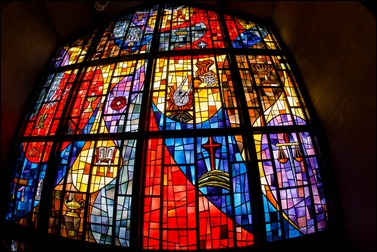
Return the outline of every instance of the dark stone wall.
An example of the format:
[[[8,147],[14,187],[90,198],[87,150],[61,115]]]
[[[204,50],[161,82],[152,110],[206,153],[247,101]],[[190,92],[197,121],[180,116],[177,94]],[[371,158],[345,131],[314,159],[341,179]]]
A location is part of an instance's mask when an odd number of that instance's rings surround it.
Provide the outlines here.
[[[376,108],[376,20],[375,15],[367,10],[363,5],[355,1],[328,1],[319,3],[318,1],[276,1],[273,13],[273,21],[289,50],[293,55],[303,79],[303,83],[313,105],[315,115],[319,120],[322,139],[327,148],[323,154],[329,159],[327,186],[333,189],[337,200],[335,207],[341,208],[343,216],[338,217],[338,221],[344,224],[349,246],[362,251],[375,251],[376,247]]]

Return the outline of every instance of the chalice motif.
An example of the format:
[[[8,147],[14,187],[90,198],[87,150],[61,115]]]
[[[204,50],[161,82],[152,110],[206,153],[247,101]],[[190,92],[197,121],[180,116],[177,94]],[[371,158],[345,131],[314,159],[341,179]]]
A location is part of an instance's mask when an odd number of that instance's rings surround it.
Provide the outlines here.
[[[64,200],[64,203],[68,209],[70,209],[71,210],[67,212],[65,216],[65,225],[67,230],[67,234],[69,237],[73,237],[78,235],[78,233],[80,225],[80,217],[77,211],[83,209],[85,205],[85,200],[81,198],[78,202],[73,196],[73,199],[69,200],[67,196],[66,196]]]
[[[87,107],[84,111],[85,112],[93,112],[92,103],[99,97],[93,96],[89,97],[86,98],[89,103]]]

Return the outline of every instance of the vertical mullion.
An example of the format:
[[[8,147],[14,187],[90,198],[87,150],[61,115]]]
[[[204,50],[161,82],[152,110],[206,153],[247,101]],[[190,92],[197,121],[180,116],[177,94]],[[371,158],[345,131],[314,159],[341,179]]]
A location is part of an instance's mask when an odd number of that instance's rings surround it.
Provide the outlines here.
[[[145,197],[143,188],[144,188],[145,183],[143,179],[145,171],[146,156],[145,155],[149,151],[145,151],[148,147],[148,141],[152,135],[148,131],[148,127],[147,123],[149,122],[148,118],[152,102],[152,95],[151,84],[153,80],[153,71],[156,59],[154,56],[158,50],[158,44],[159,28],[163,11],[163,5],[158,5],[157,15],[152,38],[150,52],[146,54],[147,66],[144,83],[143,96],[141,106],[141,111],[146,113],[140,113],[140,118],[137,138],[136,151],[136,157],[140,152],[140,158],[136,158],[135,163],[135,168],[138,167],[141,169],[135,169],[134,173],[132,193],[131,216],[130,233],[130,249],[142,249],[143,245],[143,212],[140,213],[140,209],[144,210],[143,204]],[[150,8],[155,8],[155,5]]]
[[[282,186],[281,188],[279,185],[279,180],[277,176],[277,168],[275,163],[274,160],[273,150],[271,145],[271,141],[270,132],[266,133],[266,134],[268,145],[269,152],[271,153],[270,157],[270,161],[274,171],[273,170],[273,175],[276,185],[276,189],[277,205],[281,206],[281,200],[280,193],[282,189],[286,189]],[[284,219],[283,214],[283,209],[277,209],[277,213],[279,216],[279,220],[276,221],[280,224],[279,230],[280,228],[281,230],[282,235],[281,233],[282,240],[284,240],[286,239],[285,234]],[[271,241],[274,242],[275,240]]]
[[[123,169],[123,159],[124,139],[120,140],[117,140],[121,142],[119,150],[120,154],[119,155],[119,162],[117,165],[117,173],[118,173],[115,179],[114,193],[114,197],[113,202],[114,200],[113,210],[113,214],[112,212],[113,219],[111,224],[112,226],[112,230],[111,245],[115,247],[115,240],[117,230],[118,206],[117,207],[119,196],[119,189],[121,177],[120,174],[121,169]],[[126,195],[124,195],[124,198],[126,198]]]
[[[68,95],[62,113],[55,135],[53,139],[50,156],[48,160],[45,178],[45,182],[43,185],[43,192],[41,198],[40,204],[39,222],[38,228],[39,230],[48,232],[48,218],[40,218],[40,216],[49,216],[52,205],[51,200],[53,196],[52,193],[54,189],[54,181],[58,165],[59,165],[59,157],[57,156],[59,143],[63,141],[65,137],[64,132],[65,121],[68,116],[68,112],[73,103],[71,102],[72,98],[77,91],[79,87],[79,82],[81,79],[81,75],[85,67],[80,68],[72,85],[71,91]]]
[[[236,94],[238,94],[239,102],[240,118],[241,128],[243,129],[242,134],[245,140],[245,145],[249,151],[247,153],[247,175],[250,188],[250,196],[252,212],[252,218],[253,234],[255,237],[255,244],[263,243],[266,239],[266,231],[262,221],[264,220],[263,213],[263,200],[261,190],[261,185],[255,146],[254,141],[253,130],[248,112],[246,99],[243,91],[242,82],[237,66],[236,54],[237,50],[233,48],[224,16],[223,10],[225,9],[223,3],[219,0],[218,5],[219,22],[223,29],[225,44],[227,48],[227,54],[229,57],[229,65],[234,67],[231,70],[232,77],[234,78],[234,89]],[[240,109],[241,108],[247,108],[245,109]]]
[[[252,65],[250,62],[250,60],[249,55],[244,55],[247,63],[248,68],[250,72],[250,76],[252,81],[252,90],[255,90],[256,100],[258,104],[258,105],[257,109],[261,112],[259,116],[261,119],[262,123],[261,127],[265,127],[267,125],[266,120],[264,115],[263,106],[263,102],[261,99],[260,94],[260,90],[263,89],[263,86],[257,86],[256,78],[253,71]],[[252,55],[255,59],[255,62],[257,62],[257,56],[261,55],[259,54],[252,54],[251,57]],[[263,55],[266,56],[266,54]]]
[[[40,211],[39,216],[49,216],[52,205],[52,200],[54,188],[54,182],[58,165],[59,167],[59,157],[55,154],[59,153],[59,149],[58,149],[67,137],[64,133],[64,128],[66,125],[66,121],[68,117],[68,114],[71,109],[73,105],[72,99],[78,91],[80,87],[79,83],[81,81],[86,68],[86,64],[90,62],[92,54],[94,53],[102,30],[98,28],[96,35],[95,35],[91,45],[89,47],[85,57],[82,64],[78,64],[78,71],[75,79],[72,84],[71,90],[68,95],[67,99],[62,112],[61,118],[56,131],[51,149],[50,157],[48,161],[46,170],[45,181],[43,185],[43,192],[41,196]],[[43,232],[48,233],[49,224],[49,218],[38,218],[39,224],[37,228]],[[61,221],[62,215],[59,219],[59,223]],[[73,74],[74,70],[73,68],[71,74]]]

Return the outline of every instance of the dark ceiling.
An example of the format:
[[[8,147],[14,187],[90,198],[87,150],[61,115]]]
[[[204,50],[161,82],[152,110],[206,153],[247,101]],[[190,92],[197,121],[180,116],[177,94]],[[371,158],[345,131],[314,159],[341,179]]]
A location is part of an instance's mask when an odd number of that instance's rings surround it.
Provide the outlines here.
[[[98,23],[99,19],[104,19],[112,18],[127,12],[127,10],[142,8],[149,6],[153,3],[168,2],[165,0],[149,0],[147,1],[42,1],[61,39],[67,39]],[[223,9],[243,14],[247,14],[256,18],[270,21],[273,12],[274,4],[277,2],[293,2],[291,1],[257,1],[247,0],[243,1],[225,0],[210,1],[208,0],[185,0],[183,1],[178,0],[169,2],[192,3],[206,5],[214,6],[214,9],[219,2],[226,8]],[[375,0],[362,0],[358,1],[375,16],[376,10]],[[95,2],[108,2],[107,6],[103,12],[99,12],[95,10],[94,5]],[[2,10],[11,1],[2,1],[1,5]]]
[[[103,12],[99,12],[95,10],[94,5],[95,1],[43,1],[47,11],[51,18],[61,39],[66,39],[96,24],[100,20],[112,18],[120,15],[130,10],[150,6],[153,2],[157,3],[162,1],[150,1],[108,1],[108,4]],[[219,1],[225,8],[223,9],[251,15],[262,20],[268,20],[270,19],[273,7],[275,1],[235,1],[231,0],[213,1],[183,1],[186,3],[209,5],[215,8]],[[107,1],[98,1],[102,3]]]

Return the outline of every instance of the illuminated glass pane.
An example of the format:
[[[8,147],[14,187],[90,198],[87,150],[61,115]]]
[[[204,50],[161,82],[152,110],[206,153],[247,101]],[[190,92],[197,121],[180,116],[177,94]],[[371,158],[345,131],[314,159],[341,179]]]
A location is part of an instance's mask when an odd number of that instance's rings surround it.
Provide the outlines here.
[[[239,127],[239,113],[232,80],[230,70],[224,67],[224,62],[228,60],[224,54],[219,56],[175,57],[157,59],[153,84],[152,104],[153,114],[153,118],[151,118],[150,130],[158,130],[152,126],[156,124],[160,130],[164,129],[171,130],[224,128],[228,126]]]
[[[74,64],[83,62],[92,43],[95,32],[87,35],[71,43],[69,43],[65,45],[60,49],[59,49],[57,54],[53,60],[52,61],[53,66],[57,68],[58,67],[60,67]]]
[[[16,167],[11,185],[11,195],[12,199],[8,207],[8,212],[5,219],[14,221],[22,225],[27,226],[36,221],[38,216],[39,208],[37,207],[40,203],[47,166],[48,156],[51,150],[52,142],[22,142],[18,151],[19,154],[16,163]]]
[[[26,117],[26,121],[24,125],[23,136],[40,136],[55,135],[60,121],[61,120],[64,107],[72,88],[73,83],[76,79],[78,69],[71,71],[61,72],[54,74],[48,75],[43,83],[38,96],[34,104],[33,109]]]
[[[273,35],[270,35],[270,32],[266,26],[260,26],[254,22],[231,16],[225,14],[224,17],[229,34],[233,49],[234,48],[245,48],[266,49],[270,49],[274,50],[276,49],[280,49],[278,45],[274,39]]]
[[[297,86],[292,77],[292,74],[287,63],[282,58],[277,56],[255,55],[237,55],[236,58],[249,111],[250,119],[253,126],[258,127],[262,126],[297,125],[303,125],[307,124],[306,119],[306,110],[301,102],[302,98],[297,91]]]
[[[315,150],[312,142],[312,138],[308,132],[299,132],[297,133],[259,134],[254,136],[257,153],[259,169],[265,207],[265,212],[267,236],[269,241],[273,241],[292,238],[316,232],[324,228],[323,224],[327,216],[326,203],[323,193],[322,182],[319,173]]]
[[[161,246],[165,249],[173,249],[179,246],[191,248],[209,249],[230,248],[237,246],[253,245],[251,204],[248,183],[246,164],[241,154],[242,141],[239,136],[220,137],[184,138],[151,139],[148,143],[145,183],[147,186],[145,191],[146,195],[144,202],[143,248],[155,248]],[[162,223],[157,223],[162,217]],[[181,244],[181,240],[188,242]],[[162,230],[163,236],[159,237]],[[195,243],[199,238],[199,244]]]
[[[129,247],[133,175],[137,140],[100,140],[93,141],[64,142],[61,147],[60,160],[56,174],[51,213],[50,220],[49,233],[76,239],[81,239],[102,244],[112,244],[112,238],[117,239],[117,244]],[[85,216],[85,211],[88,207],[92,210],[90,215]],[[112,229],[116,230],[117,235],[113,238]],[[65,220],[60,224],[59,219]]]
[[[109,21],[106,25],[61,46],[52,62],[52,66],[42,80],[22,122],[17,141],[15,168],[11,183],[11,190],[6,220],[53,235],[95,244],[124,247],[134,250],[208,250],[248,248],[320,232],[327,229],[328,213],[321,175],[322,165],[311,120],[294,73],[275,36],[268,26],[213,10],[193,6],[161,4],[148,7]],[[13,245],[24,246],[15,239]]]
[[[163,11],[163,16],[161,22],[160,31],[159,50],[162,51],[176,50],[191,49],[218,48],[222,48],[225,46],[218,16],[215,12],[187,6],[173,6],[167,5]]]
[[[150,52],[151,43],[156,20],[157,10],[157,6],[150,9],[141,10],[123,17],[109,24],[106,28],[96,49],[93,60],[126,55],[145,53]]]

